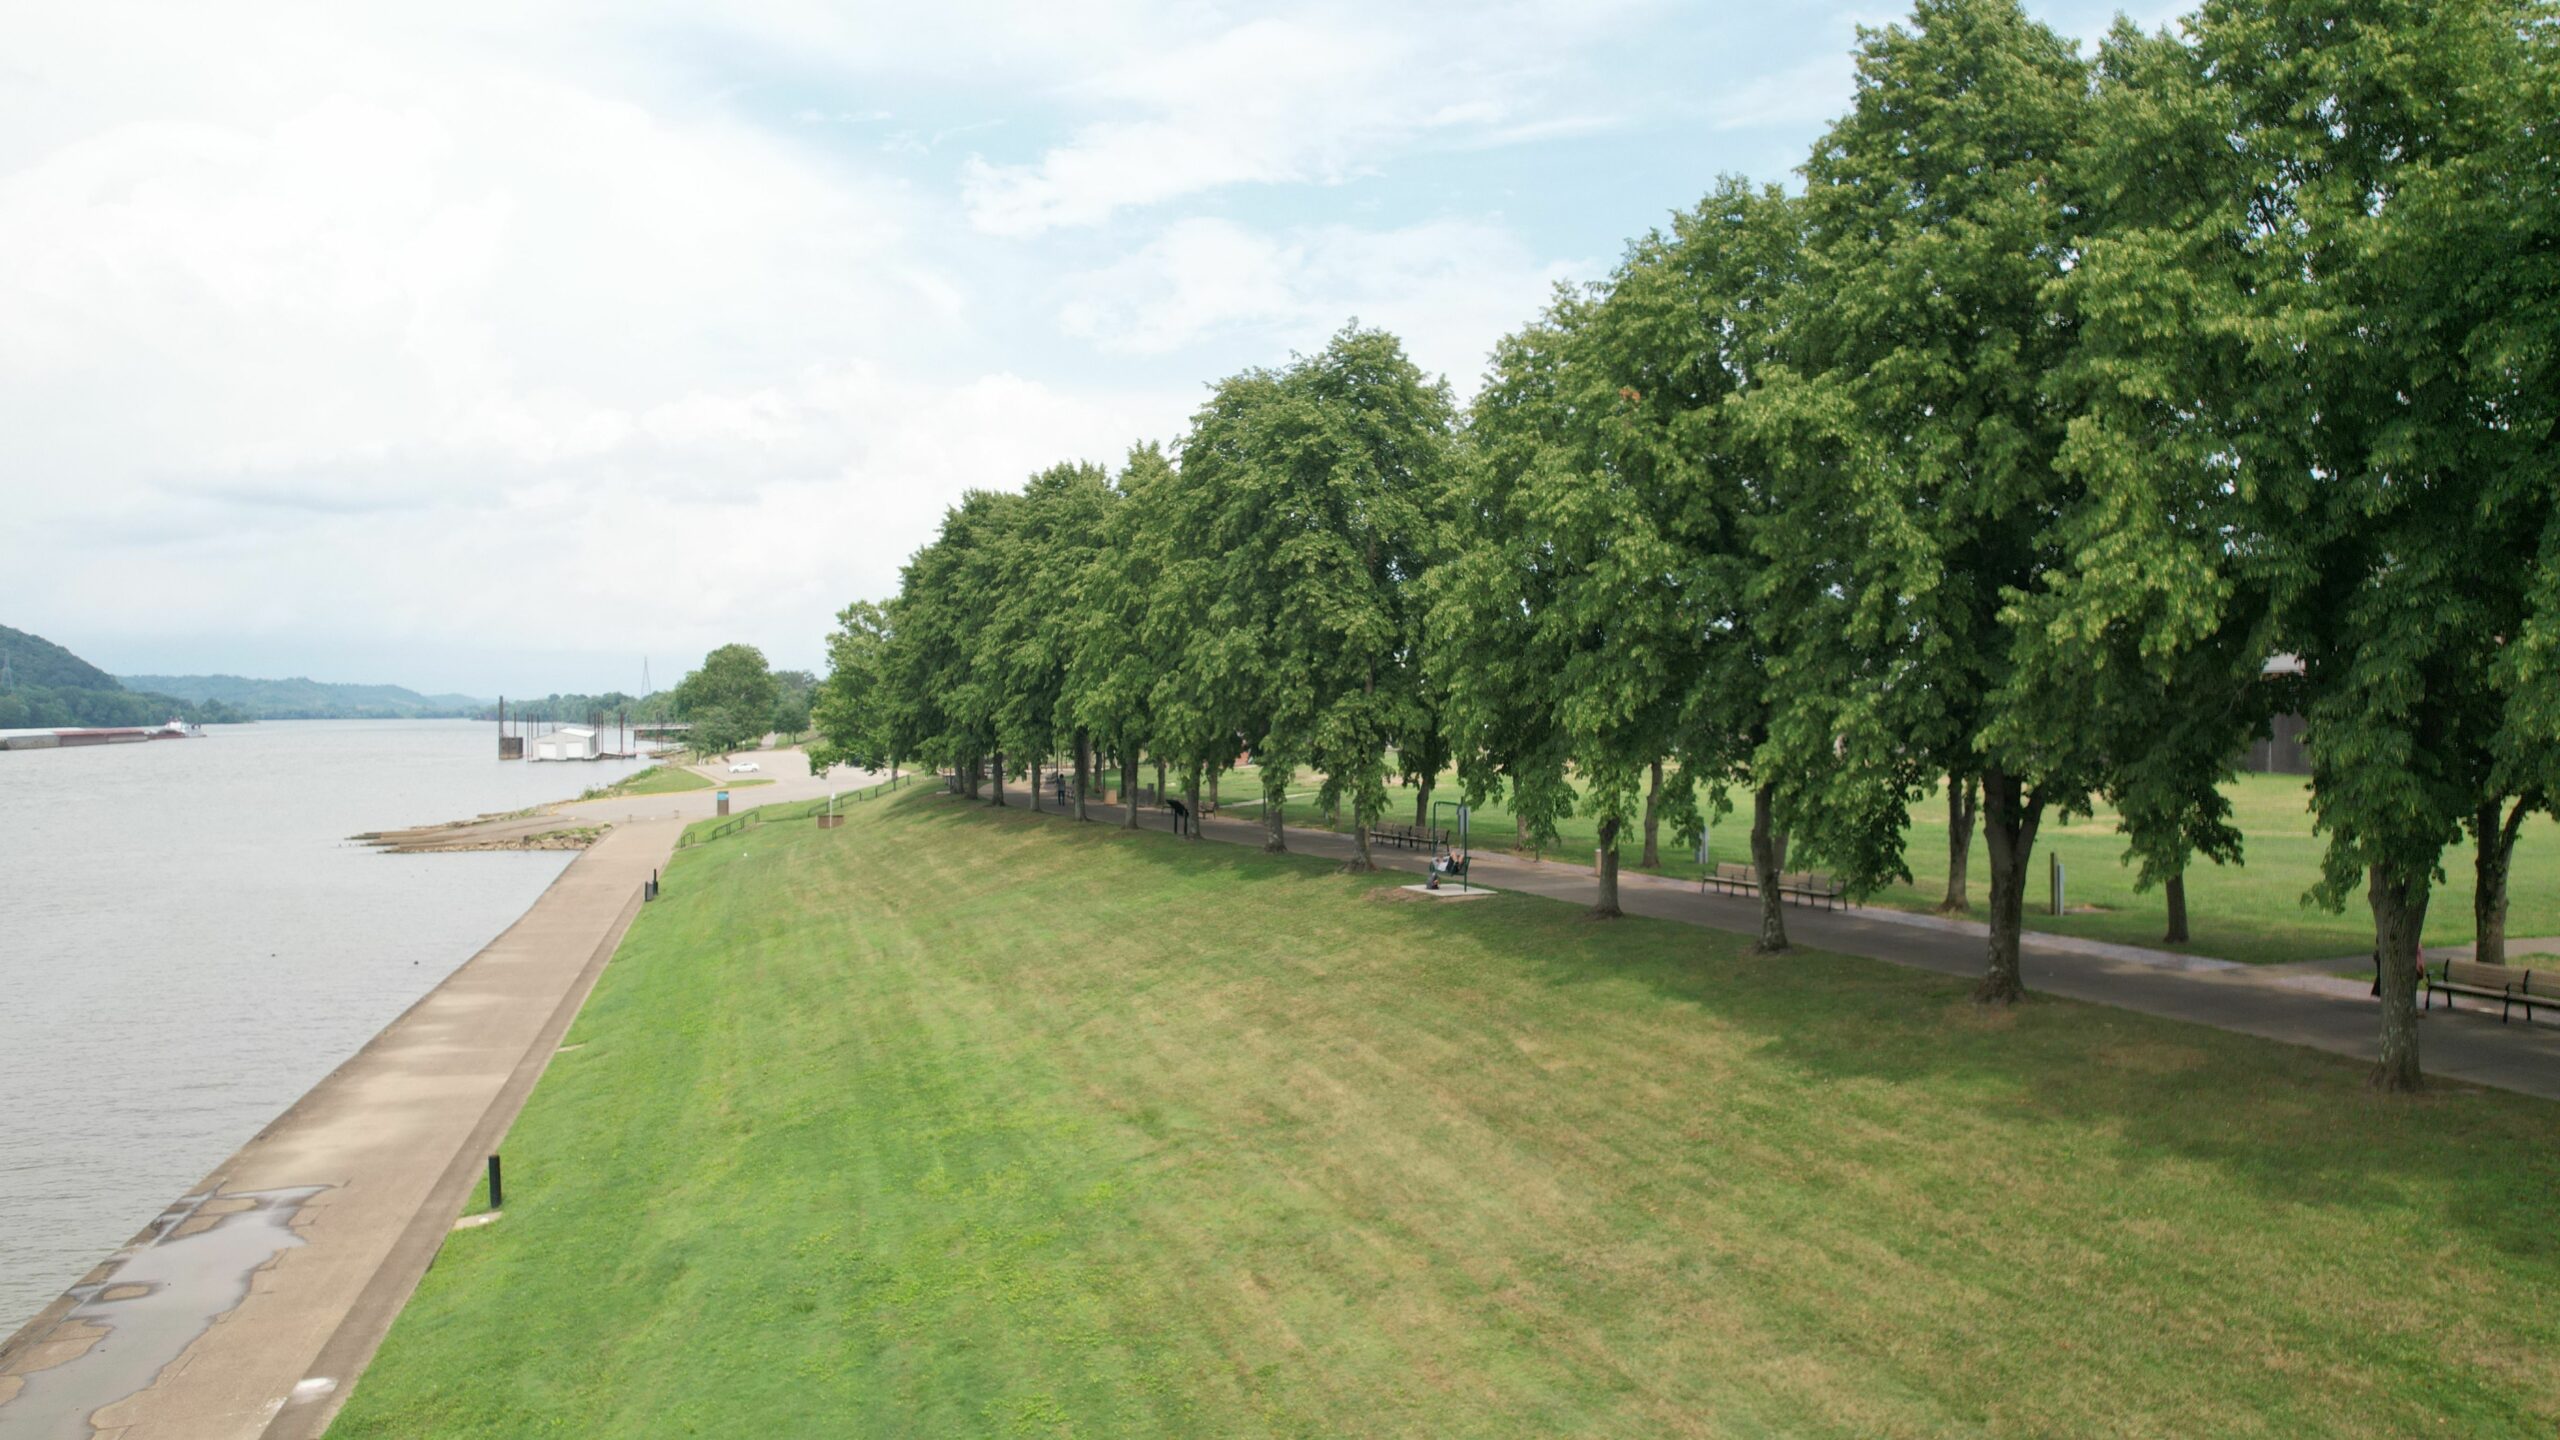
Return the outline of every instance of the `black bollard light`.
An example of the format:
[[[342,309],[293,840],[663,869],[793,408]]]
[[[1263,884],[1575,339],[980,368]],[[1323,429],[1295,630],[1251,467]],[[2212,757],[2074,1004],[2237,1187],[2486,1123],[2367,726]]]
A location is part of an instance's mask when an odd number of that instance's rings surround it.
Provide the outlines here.
[[[492,1153],[487,1160],[487,1173],[489,1198],[488,1207],[492,1212],[502,1208],[503,1200],[502,1170],[500,1156]]]

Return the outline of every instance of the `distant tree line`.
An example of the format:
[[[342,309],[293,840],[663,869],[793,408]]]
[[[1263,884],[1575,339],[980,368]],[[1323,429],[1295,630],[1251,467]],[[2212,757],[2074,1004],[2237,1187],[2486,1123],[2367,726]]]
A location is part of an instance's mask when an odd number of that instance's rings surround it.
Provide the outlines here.
[[[118,677],[129,688],[158,692],[197,701],[219,702],[260,719],[393,719],[468,718],[484,708],[486,702],[459,694],[424,695],[401,686],[320,682],[301,677],[275,680],[223,675],[139,675]]]
[[[2117,24],[2090,58],[2009,0],[1922,0],[1906,23],[1860,35],[1855,99],[1805,160],[1801,195],[1732,178],[1504,341],[1466,414],[1381,331],[1347,328],[1318,353],[1220,381],[1174,447],[1041,471],[1017,492],[972,491],[903,570],[896,598],[843,611],[815,707],[820,760],[948,765],[973,795],[1065,756],[1080,817],[1098,765],[1134,794],[1142,756],[1197,793],[1250,750],[1275,851],[1284,790],[1301,764],[1350,823],[1360,860],[1398,770],[1424,790],[1450,764],[1468,798],[1504,797],[1533,836],[1578,806],[1600,822],[1602,914],[1616,913],[1615,857],[1634,823],[1693,836],[1706,813],[1747,804],[1768,950],[1787,944],[1773,880],[1790,857],[1829,865],[1860,891],[1904,879],[1908,809],[1943,786],[1951,818],[1950,907],[1967,903],[1963,856],[1977,825],[1988,845],[1990,935],[1980,1001],[2016,999],[2024,896],[2040,826],[2111,804],[2145,883],[2167,886],[2177,924],[2184,870],[2242,852],[2222,788],[2242,747],[2280,705],[2307,717],[2315,824],[2328,843],[2317,903],[2370,905],[2384,996],[2380,1087],[2419,1083],[2415,995],[2420,927],[2447,847],[2471,834],[2487,959],[2517,825],[2552,802],[2560,753],[2560,147],[2560,15],[2551,0],[2210,0],[2172,35]]]
[[[547,724],[587,724],[600,719],[609,725],[618,716],[627,716],[633,724],[677,719],[673,692],[667,691],[636,697],[617,690],[598,694],[554,694],[532,698],[507,697],[503,701],[505,719]],[[498,704],[477,707],[472,718],[491,720],[499,718]]]
[[[0,695],[0,729],[32,729],[102,727],[151,727],[177,718],[192,724],[226,724],[251,722],[255,717],[222,702],[193,702],[166,695],[115,688],[111,690],[18,686]]]

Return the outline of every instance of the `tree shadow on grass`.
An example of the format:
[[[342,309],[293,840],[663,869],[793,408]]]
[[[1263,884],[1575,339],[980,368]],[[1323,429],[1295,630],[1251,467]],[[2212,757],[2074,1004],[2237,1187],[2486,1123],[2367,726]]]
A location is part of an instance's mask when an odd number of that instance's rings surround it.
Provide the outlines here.
[[[1627,978],[1753,1032],[1771,1055],[1812,1082],[1952,1080],[2042,1123],[2117,1136],[2132,1154],[2204,1164],[2273,1205],[2406,1208],[2411,1182],[2444,1186],[2452,1202],[2441,1218],[2508,1256],[2560,1273],[2546,1240],[2550,1203],[2560,1192],[2560,1109],[2537,1099],[2444,1081],[2417,1098],[2381,1096],[2366,1088],[2367,1062],[2164,1017],[2056,997],[2034,996],[2014,1008],[1986,1010],[1970,1001],[1972,982],[1816,950],[1771,957],[1749,956],[1734,936],[1698,955],[1692,927],[1663,919],[1628,917],[1629,943],[1611,944],[1550,922],[1555,946],[1521,947],[1521,965],[1555,986]]]
[[[1949,1083],[2053,1127],[2117,1137],[2130,1157],[2202,1164],[2271,1205],[2398,1209],[2411,1205],[2410,1184],[2440,1185],[2452,1198],[2441,1220],[2512,1259],[2560,1274],[2546,1240],[2551,1202],[2560,1192],[2560,1110],[2543,1101],[2447,1082],[2416,1098],[2378,1096],[2365,1088],[2365,1062],[2196,1024],[2042,995],[2011,1009],[1985,1012],[1969,1001],[1971,981],[1813,949],[1766,957],[1747,954],[1747,937],[1641,915],[1593,925],[1577,903],[1514,892],[1462,906],[1376,906],[1361,921],[1376,940],[1429,965],[1449,941],[1464,939],[1470,966],[1495,957],[1549,989],[1632,982],[1753,1038],[1759,1051],[1815,1085]],[[1186,871],[1202,891],[1329,878],[1372,889],[1411,883],[1400,871],[1345,878],[1334,856],[1265,853],[1231,843],[1185,841],[1154,827],[1130,833],[1113,817],[1077,826],[1070,815],[956,802],[919,792],[897,801],[898,813],[969,844],[1008,832],[1027,842],[1050,834],[1124,844],[1128,860]]]

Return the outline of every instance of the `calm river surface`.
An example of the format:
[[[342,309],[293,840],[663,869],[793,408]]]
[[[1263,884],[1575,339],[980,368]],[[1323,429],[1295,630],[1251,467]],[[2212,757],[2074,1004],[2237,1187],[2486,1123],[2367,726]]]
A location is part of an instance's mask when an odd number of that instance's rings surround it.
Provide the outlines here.
[[[0,755],[0,1339],[27,1320],[523,913],[573,857],[555,852],[388,856],[344,837],[563,799],[639,767],[636,761],[565,765],[495,761],[494,726],[466,721],[310,721],[213,728],[204,739]]]

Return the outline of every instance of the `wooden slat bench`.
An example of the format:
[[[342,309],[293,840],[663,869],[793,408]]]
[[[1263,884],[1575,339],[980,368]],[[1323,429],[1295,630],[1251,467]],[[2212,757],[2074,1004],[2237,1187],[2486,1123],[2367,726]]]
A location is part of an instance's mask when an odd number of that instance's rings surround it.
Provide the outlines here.
[[[1700,891],[1724,894],[1751,895],[1758,893],[1755,868],[1747,864],[1725,863],[1717,866],[1713,874],[1702,874],[1700,878]]]
[[[1846,888],[1831,873],[1809,872],[1782,872],[1777,888],[1782,900],[1830,909],[1847,908],[1850,902]],[[1700,891],[1745,896],[1759,894],[1759,885],[1755,867],[1747,864],[1727,863],[1718,865],[1714,873],[1700,876]]]
[[[2450,1012],[2455,994],[2500,1002],[2502,1024],[2516,1006],[2522,1006],[2529,1023],[2535,1006],[2560,1007],[2560,974],[2448,958],[2420,966],[2425,988],[2425,1007],[2431,1009],[2434,994],[2444,992]]]
[[[1780,891],[1782,896],[1809,905],[1817,905],[1825,909],[1845,908],[1848,902],[1846,887],[1833,875],[1823,872],[1792,872],[1780,876]]]

